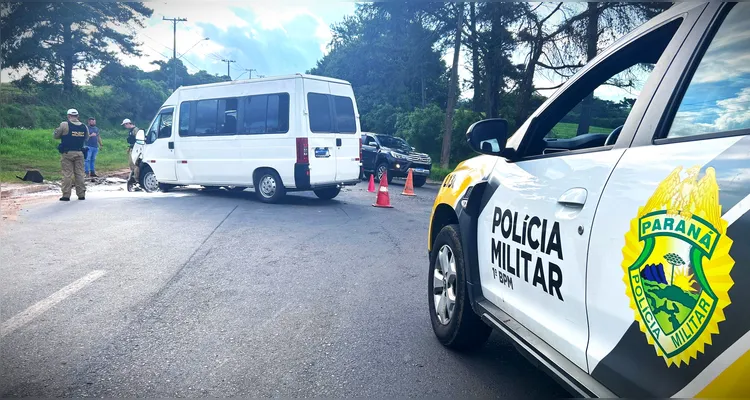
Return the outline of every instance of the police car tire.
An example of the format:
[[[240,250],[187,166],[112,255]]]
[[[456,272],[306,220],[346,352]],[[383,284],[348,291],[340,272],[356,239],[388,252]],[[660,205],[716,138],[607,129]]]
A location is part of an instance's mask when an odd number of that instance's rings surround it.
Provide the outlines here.
[[[428,298],[430,317],[434,333],[442,345],[457,350],[469,350],[481,347],[487,341],[492,329],[484,323],[477,314],[473,311],[468,297],[464,263],[458,225],[452,224],[441,229],[435,241],[430,257],[430,266],[428,280]],[[434,305],[433,288],[434,271],[436,267],[438,252],[446,244],[450,247],[453,253],[456,265],[457,284],[455,310],[452,317],[447,325],[443,325],[438,321]]]

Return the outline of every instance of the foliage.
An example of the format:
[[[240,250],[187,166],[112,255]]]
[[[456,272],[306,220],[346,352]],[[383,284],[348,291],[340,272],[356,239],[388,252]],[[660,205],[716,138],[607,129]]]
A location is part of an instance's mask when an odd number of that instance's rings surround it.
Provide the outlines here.
[[[138,2],[57,2],[51,3],[30,2],[4,3],[0,18],[0,50],[4,57],[4,67],[11,68],[25,67],[33,72],[44,72],[48,82],[63,82],[66,93],[73,90],[72,73],[74,69],[87,69],[97,64],[112,62],[116,59],[115,49],[124,54],[138,56],[139,52],[134,41],[134,35],[115,28],[119,25],[130,25],[143,26],[143,19],[151,16],[152,10]]]
[[[2,174],[0,174],[0,180],[21,182],[14,177],[23,175],[27,169],[38,169],[46,179],[51,180],[61,179],[60,162],[60,156],[57,150],[57,145],[60,141],[54,139],[52,129],[39,129],[35,130],[0,128],[0,165],[2,165]],[[104,172],[128,168],[126,149],[127,149],[126,136],[125,130],[101,130],[103,147],[98,154],[96,164],[97,172]]]
[[[429,154],[435,162],[439,157],[441,152],[443,126],[445,119],[445,112],[435,105],[431,105],[425,108],[418,108],[413,111],[399,114],[396,122],[397,135],[404,138],[419,151]],[[451,140],[451,159],[454,164],[475,155],[466,142],[465,134],[469,126],[483,117],[468,109],[462,108],[455,111],[453,122],[453,128]]]

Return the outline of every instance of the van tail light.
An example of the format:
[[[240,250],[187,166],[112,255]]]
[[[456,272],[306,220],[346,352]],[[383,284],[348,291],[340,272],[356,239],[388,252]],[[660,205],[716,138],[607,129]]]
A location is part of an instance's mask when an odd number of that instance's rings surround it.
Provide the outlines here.
[[[297,163],[302,164],[309,164],[309,160],[308,139],[306,138],[296,138],[296,145]]]
[[[362,139],[360,136],[359,141],[359,158],[355,161],[360,161],[362,158]]]

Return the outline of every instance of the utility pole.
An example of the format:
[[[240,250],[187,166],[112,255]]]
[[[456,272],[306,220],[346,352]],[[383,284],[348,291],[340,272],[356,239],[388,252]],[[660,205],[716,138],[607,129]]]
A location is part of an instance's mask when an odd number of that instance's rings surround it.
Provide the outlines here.
[[[244,71],[249,72],[249,79],[252,79],[252,72],[254,71],[258,72],[257,71],[256,69],[247,69]]]
[[[230,64],[236,62],[235,60],[225,59],[220,60],[227,63],[227,75],[230,81],[231,81],[230,70]]]
[[[185,18],[169,18],[163,17],[163,20],[168,21],[173,21],[173,57],[172,61],[173,65],[173,88],[175,91],[177,87],[176,76],[177,60],[176,53],[177,55],[176,48],[176,27],[178,22],[185,22],[188,20]]]

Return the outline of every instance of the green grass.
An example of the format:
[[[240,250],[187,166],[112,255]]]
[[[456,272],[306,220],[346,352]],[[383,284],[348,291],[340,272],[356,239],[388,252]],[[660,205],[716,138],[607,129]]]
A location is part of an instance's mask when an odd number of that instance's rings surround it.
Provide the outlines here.
[[[429,178],[434,181],[441,182],[445,179],[445,177],[455,169],[455,165],[449,168],[445,169],[435,165],[431,169]]]
[[[578,124],[574,123],[562,123],[562,122],[555,125],[551,131],[547,136],[549,138],[567,139],[575,137],[577,132]],[[606,128],[602,127],[592,126],[589,129],[589,133],[609,134],[615,128]]]
[[[61,178],[60,161],[60,155],[57,150],[58,140],[53,139],[53,129],[30,130],[22,129],[0,128],[0,181],[21,183],[15,176],[24,176],[26,169],[38,169],[47,180],[56,180]],[[98,154],[96,162],[96,169],[98,173],[121,169],[128,167],[127,154],[126,131],[101,131],[103,147]]]

